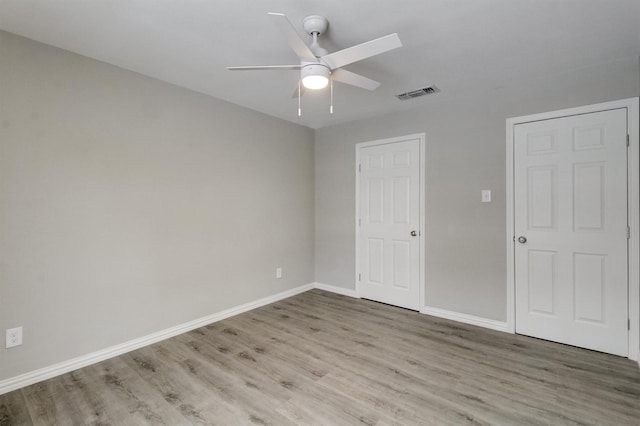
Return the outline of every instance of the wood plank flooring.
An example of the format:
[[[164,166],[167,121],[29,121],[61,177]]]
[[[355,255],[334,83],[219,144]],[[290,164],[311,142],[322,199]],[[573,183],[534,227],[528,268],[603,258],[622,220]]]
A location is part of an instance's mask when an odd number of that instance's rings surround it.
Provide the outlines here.
[[[103,362],[0,396],[0,425],[264,425],[399,425],[640,425],[640,371],[637,364],[627,359],[521,336],[502,333],[432,317],[370,301],[354,299],[314,290],[228,319]]]

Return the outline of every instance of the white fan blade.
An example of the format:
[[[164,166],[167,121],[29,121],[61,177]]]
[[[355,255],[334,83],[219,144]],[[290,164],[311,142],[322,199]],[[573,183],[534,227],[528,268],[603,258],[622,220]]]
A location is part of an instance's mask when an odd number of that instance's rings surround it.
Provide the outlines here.
[[[333,71],[331,76],[333,80],[368,90],[372,91],[376,89],[380,86],[380,83],[376,81],[355,73],[348,71],[344,69],[340,68]]]
[[[326,55],[321,58],[332,70],[394,49],[401,47],[402,44],[398,35],[395,33],[382,37]]]
[[[281,13],[273,13],[269,12],[268,14],[277,18],[276,20],[277,24],[287,39],[290,46],[301,60],[308,61],[317,62],[317,59],[309,47],[300,36],[286,16]]]
[[[245,66],[227,67],[228,70],[236,71],[239,70],[300,70],[302,65],[268,65],[266,66]]]

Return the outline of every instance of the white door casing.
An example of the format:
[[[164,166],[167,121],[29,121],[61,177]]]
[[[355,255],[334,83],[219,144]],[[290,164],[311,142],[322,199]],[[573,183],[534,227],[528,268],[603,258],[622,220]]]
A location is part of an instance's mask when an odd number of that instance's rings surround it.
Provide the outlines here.
[[[508,325],[511,331],[637,359],[638,353],[638,263],[637,259],[638,219],[637,99],[634,99],[508,120],[508,191],[509,273],[508,298],[513,304],[508,310]],[[627,134],[635,138],[627,149]],[[518,242],[519,237],[525,237],[527,242]],[[632,231],[627,238],[627,225]]]
[[[424,135],[412,135],[403,137],[365,143],[356,145],[357,170],[356,195],[357,204],[356,225],[356,286],[359,297],[366,298],[419,311],[422,306],[422,288],[424,280],[424,236],[422,230],[423,191],[422,186],[424,169],[423,165]]]

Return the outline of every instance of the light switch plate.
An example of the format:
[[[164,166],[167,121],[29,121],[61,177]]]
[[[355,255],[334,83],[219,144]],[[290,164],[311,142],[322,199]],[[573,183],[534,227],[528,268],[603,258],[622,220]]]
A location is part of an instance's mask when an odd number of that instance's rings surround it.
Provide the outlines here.
[[[482,190],[481,193],[481,199],[483,203],[487,203],[491,202],[491,190]]]

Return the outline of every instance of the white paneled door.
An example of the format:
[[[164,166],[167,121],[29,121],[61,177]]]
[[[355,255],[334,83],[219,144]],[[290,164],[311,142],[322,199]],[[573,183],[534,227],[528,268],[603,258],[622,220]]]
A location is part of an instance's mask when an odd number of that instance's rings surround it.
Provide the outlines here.
[[[625,108],[518,124],[514,128],[514,196],[516,332],[527,335],[624,356],[628,356],[628,272],[627,255],[628,245],[627,194],[627,114]]]
[[[358,290],[361,297],[411,309],[418,310],[420,305],[420,141],[417,137],[404,140],[359,147],[358,154],[359,161],[358,172],[359,216],[358,231],[359,283]]]

